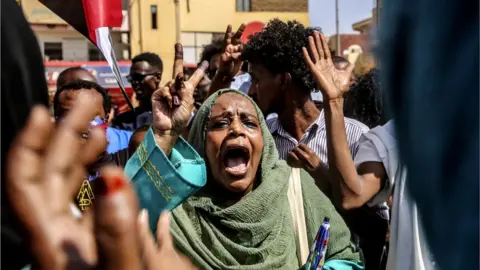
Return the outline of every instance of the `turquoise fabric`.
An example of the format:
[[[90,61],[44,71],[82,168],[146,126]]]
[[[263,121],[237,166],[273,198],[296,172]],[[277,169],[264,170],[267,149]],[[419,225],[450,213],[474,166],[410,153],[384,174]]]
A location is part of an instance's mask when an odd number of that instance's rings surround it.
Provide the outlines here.
[[[131,179],[139,200],[140,207],[148,210],[150,227],[155,233],[158,218],[162,211],[167,210],[172,210],[206,184],[206,169],[205,162],[189,144],[183,139],[179,137],[172,151],[169,159],[157,145],[155,139],[152,129],[149,129],[142,142],[134,154],[129,160],[125,168],[126,176]]]
[[[364,268],[363,264],[358,262],[353,261],[341,260],[330,260],[326,262],[325,263],[322,269],[323,270],[363,270]]]

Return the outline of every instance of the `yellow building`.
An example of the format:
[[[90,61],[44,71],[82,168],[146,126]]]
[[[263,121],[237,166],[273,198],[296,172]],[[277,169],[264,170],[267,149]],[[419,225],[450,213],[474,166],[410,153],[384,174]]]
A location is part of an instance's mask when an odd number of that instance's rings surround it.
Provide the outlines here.
[[[375,0],[375,5],[373,9],[372,10],[372,17],[364,19],[360,21],[353,24],[352,25],[352,29],[361,33],[362,34],[369,34],[373,26],[374,26],[378,25],[379,21],[379,14],[381,10],[382,6],[382,0]]]
[[[45,61],[98,61],[103,60],[103,57],[95,45],[90,42],[83,36],[40,2],[37,0],[16,0],[22,8],[25,16],[37,38],[39,46]],[[126,9],[122,11],[123,13],[123,21],[121,27],[112,29],[111,34],[114,49],[118,60],[125,60],[129,58],[128,35],[129,30],[128,13]]]
[[[184,46],[184,60],[186,64],[197,64],[200,54],[204,46],[210,43],[212,39],[223,37],[227,24],[232,24],[234,31],[242,23],[248,23],[254,21],[258,21],[266,24],[270,19],[277,18],[284,20],[296,20],[306,25],[309,25],[308,8],[308,0],[179,0],[180,34],[181,42]],[[130,0],[129,14],[130,18],[130,44],[132,57],[142,52],[153,52],[159,54],[164,62],[164,81],[170,79],[172,69],[174,53],[174,45],[176,41],[176,23],[175,0]]]

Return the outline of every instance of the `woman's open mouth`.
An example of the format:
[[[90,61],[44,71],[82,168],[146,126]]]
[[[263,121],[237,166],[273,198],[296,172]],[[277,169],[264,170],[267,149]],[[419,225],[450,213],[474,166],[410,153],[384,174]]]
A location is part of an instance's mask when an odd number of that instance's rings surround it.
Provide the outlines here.
[[[237,145],[232,145],[227,147],[222,156],[223,164],[226,172],[236,177],[244,177],[247,172],[248,164],[250,156],[250,152],[245,146]]]

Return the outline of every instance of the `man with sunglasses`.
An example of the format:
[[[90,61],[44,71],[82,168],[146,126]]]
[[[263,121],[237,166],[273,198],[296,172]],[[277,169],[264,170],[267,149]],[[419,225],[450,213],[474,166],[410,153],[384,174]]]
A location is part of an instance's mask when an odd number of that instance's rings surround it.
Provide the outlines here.
[[[116,117],[112,125],[121,129],[130,130],[134,130],[142,126],[151,124],[152,120],[152,109],[151,98],[154,91],[159,88],[162,76],[163,68],[163,63],[160,57],[153,53],[142,53],[133,58],[130,73],[127,77],[132,86],[139,104],[134,110],[126,112]]]

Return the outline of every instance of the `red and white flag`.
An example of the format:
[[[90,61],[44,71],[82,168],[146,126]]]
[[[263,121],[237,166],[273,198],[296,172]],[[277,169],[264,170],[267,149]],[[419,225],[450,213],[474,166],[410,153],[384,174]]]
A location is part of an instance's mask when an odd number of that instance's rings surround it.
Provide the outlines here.
[[[113,72],[118,83],[130,107],[134,109],[125,90],[113,48],[110,32],[110,28],[117,27],[121,27],[123,17],[122,12],[122,0],[38,0],[43,4],[97,46],[104,56]]]

